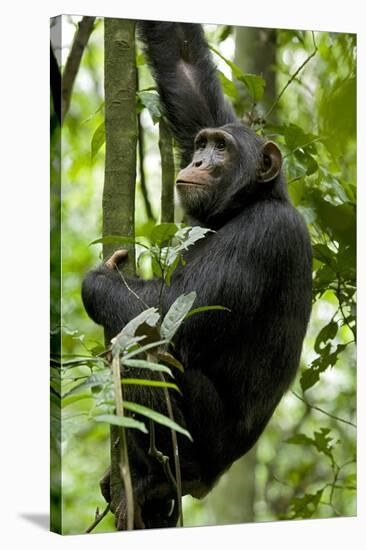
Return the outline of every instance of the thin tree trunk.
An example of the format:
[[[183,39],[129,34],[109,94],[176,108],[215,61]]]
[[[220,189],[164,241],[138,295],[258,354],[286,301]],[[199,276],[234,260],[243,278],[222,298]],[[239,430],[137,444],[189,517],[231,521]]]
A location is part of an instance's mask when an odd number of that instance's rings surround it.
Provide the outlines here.
[[[62,93],[61,116],[61,121],[63,122],[70,105],[72,91],[83,53],[94,26],[95,17],[85,16],[78,25],[78,29],[76,33],[62,76]]]
[[[270,106],[276,97],[276,76],[275,72],[276,58],[276,51],[277,33],[275,29],[237,27],[235,34],[236,41],[235,54],[235,62],[244,71],[262,76],[265,80],[266,84],[263,102],[266,107]]]
[[[135,50],[135,22],[126,20],[105,18],[105,59],[104,63],[105,81],[105,117],[106,141],[105,180],[103,194],[103,235],[119,235],[134,236],[135,230],[134,226],[137,130],[136,117],[136,73]],[[122,489],[122,482],[120,470],[121,449],[120,444],[121,440],[120,427],[112,426],[110,430],[111,474],[111,510],[115,511],[120,501]],[[134,247],[130,246],[127,263],[123,265],[126,272],[134,273],[135,267],[135,258]],[[103,249],[104,258],[109,257],[118,246],[111,244],[104,244]]]
[[[206,499],[206,506],[210,514],[215,520],[215,524],[229,524],[254,522],[255,518],[254,510],[255,494],[255,477],[256,455],[256,446],[243,457],[233,464],[229,471],[221,478],[218,484]]]
[[[174,188],[175,172],[172,141],[170,132],[166,122],[162,119],[160,119],[159,126],[159,147],[161,159],[161,180],[162,184],[161,199],[161,222],[174,222]]]
[[[138,131],[138,142],[139,170],[141,190],[142,195],[148,220],[156,221],[155,220],[150,201],[146,182],[144,162],[145,153],[144,129],[141,120],[141,113],[138,113],[137,117]],[[136,73],[136,89],[139,90],[139,72],[137,68]]]

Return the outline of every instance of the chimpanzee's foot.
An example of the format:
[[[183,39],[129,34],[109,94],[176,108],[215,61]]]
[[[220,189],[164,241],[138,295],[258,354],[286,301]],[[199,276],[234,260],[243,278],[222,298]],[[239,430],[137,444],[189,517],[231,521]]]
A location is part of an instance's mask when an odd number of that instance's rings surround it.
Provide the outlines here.
[[[133,529],[149,529],[156,528],[175,527],[178,521],[179,511],[176,499],[171,494],[171,490],[170,485],[166,482],[161,483],[157,482],[147,485],[144,483],[134,489],[134,510]],[[127,530],[128,525],[127,520],[127,505],[124,492],[116,509],[111,507],[111,511],[115,516],[115,525],[118,530]],[[101,493],[107,502],[111,502],[110,469],[108,469],[100,482]]]
[[[146,502],[142,505],[138,500],[135,494],[134,501],[134,511],[133,528],[134,530],[143,529],[153,529],[171,527],[175,527],[178,520],[178,507],[175,501],[170,499],[164,500],[160,500],[156,499]],[[127,530],[127,507],[125,498],[123,498],[120,503],[115,513],[115,523],[118,530]]]
[[[127,503],[125,497],[123,497],[118,506],[115,512],[115,525],[118,530],[128,530],[128,518]],[[133,527],[134,530],[143,529],[146,527],[142,518],[141,507],[137,498],[135,496],[133,506],[134,510]]]
[[[142,514],[146,529],[153,529],[171,527],[176,527],[179,516],[179,509],[176,500],[169,499],[161,500],[154,499],[147,502],[143,507]]]

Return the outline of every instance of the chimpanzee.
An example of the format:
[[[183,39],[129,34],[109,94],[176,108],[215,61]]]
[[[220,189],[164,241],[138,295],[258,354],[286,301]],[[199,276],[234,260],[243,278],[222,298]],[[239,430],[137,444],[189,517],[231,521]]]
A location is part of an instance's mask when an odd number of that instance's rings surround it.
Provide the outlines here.
[[[185,256],[186,265],[176,271],[163,296],[163,314],[180,294],[195,290],[197,294],[195,306],[222,305],[231,311],[211,311],[195,315],[184,322],[175,338],[173,353],[184,365],[185,372],[177,376],[182,395],[170,391],[175,420],[188,429],[193,438],[193,443],[183,436],[178,437],[183,492],[200,498],[208,493],[224,471],[255,444],[296,373],[311,308],[312,257],[309,237],[304,221],[289,201],[286,182],[281,169],[281,153],[275,144],[260,137],[238,120],[232,110],[225,102],[201,25],[146,21],[139,23],[139,33],[157,84],[163,109],[182,154],[183,168],[176,178],[176,189],[190,223],[215,230],[190,249]],[[127,277],[127,286],[115,268],[123,260],[124,252],[119,251],[105,264],[87,274],[83,282],[82,295],[86,311],[95,322],[104,326],[108,334],[114,335],[144,308],[135,294],[150,306],[157,305],[160,282]],[[129,452],[135,496],[135,528],[174,526],[178,519],[174,488],[165,475],[161,464],[148,455],[149,436],[129,430]],[[136,387],[131,398],[167,414],[165,400],[156,390]],[[166,455],[173,456],[170,429],[156,425],[157,447]],[[125,529],[125,506],[122,494],[118,526]],[[108,498],[108,479],[104,484],[103,494]]]

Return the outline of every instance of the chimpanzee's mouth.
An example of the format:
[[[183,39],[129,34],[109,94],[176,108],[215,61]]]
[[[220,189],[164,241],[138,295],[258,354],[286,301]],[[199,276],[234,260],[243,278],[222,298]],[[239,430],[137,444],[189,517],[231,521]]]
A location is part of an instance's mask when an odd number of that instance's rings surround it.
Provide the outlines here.
[[[197,182],[181,180],[180,179],[176,181],[176,185],[178,186],[182,185],[195,186],[201,186],[205,185],[205,184],[201,182]]]

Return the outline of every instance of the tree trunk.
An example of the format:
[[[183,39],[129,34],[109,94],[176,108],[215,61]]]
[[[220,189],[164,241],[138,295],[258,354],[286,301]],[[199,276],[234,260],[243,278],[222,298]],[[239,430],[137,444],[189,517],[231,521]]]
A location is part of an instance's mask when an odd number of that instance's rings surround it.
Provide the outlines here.
[[[255,477],[256,455],[256,446],[249,453],[234,463],[230,469],[220,480],[217,486],[206,499],[206,505],[210,515],[215,519],[215,524],[224,524],[246,523],[255,521],[254,507],[255,499]]]
[[[276,97],[276,77],[274,69],[276,62],[276,51],[277,33],[275,29],[260,29],[256,28],[236,27],[236,33],[235,62],[244,71],[262,76],[265,80],[266,84],[263,102],[266,108],[270,106]]]
[[[174,192],[175,172],[172,141],[170,132],[166,122],[162,119],[160,119],[159,126],[159,147],[161,159],[161,180],[162,184],[161,195],[161,222],[174,222]]]
[[[104,62],[105,84],[105,120],[106,142],[105,179],[103,194],[103,235],[121,235],[134,237],[135,231],[134,227],[137,131],[136,116],[136,72],[135,49],[135,21],[105,18],[105,58]],[[115,510],[120,500],[122,488],[122,482],[119,465],[121,452],[120,445],[120,428],[112,425],[110,431],[111,447],[111,509]],[[129,253],[127,262],[124,266],[124,271],[134,274],[135,266],[135,255],[133,246],[128,246]],[[106,243],[103,247],[103,258],[109,257],[118,246]]]

